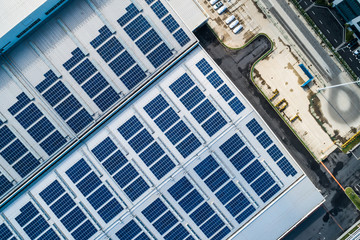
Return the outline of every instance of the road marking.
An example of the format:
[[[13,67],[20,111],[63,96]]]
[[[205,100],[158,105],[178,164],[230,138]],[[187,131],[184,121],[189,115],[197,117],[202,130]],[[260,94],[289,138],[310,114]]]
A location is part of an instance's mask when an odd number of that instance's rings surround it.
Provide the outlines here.
[[[311,11],[314,16],[316,14],[312,11]]]
[[[327,29],[326,31],[330,34],[330,31]]]
[[[356,68],[358,68],[356,69],[360,71],[360,70],[357,66]]]
[[[348,59],[352,62],[354,61],[350,58]]]
[[[324,23],[320,20],[319,19],[320,24],[322,24]]]
[[[345,193],[345,189],[343,187],[334,176],[330,171],[321,160],[320,162],[325,169],[335,181],[340,187]]]
[[[333,40],[337,43],[339,42],[335,39]]]

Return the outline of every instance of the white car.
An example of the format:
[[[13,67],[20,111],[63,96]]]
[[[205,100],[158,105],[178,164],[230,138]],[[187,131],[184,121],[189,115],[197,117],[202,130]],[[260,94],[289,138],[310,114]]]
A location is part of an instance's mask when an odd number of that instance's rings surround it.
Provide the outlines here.
[[[219,0],[211,0],[210,3],[212,5],[216,4]]]
[[[238,25],[239,21],[238,20],[234,20],[229,26],[230,29],[232,29],[236,26]]]
[[[227,8],[224,4],[222,7],[217,10],[217,13],[220,15],[226,11],[227,9]]]
[[[242,30],[243,28],[243,27],[241,24],[237,26],[233,31],[234,34],[236,34]]]
[[[232,15],[226,19],[225,22],[227,25],[231,23],[235,18],[235,17],[236,16]]]
[[[217,3],[214,5],[214,10],[216,10],[220,8],[222,5],[223,7],[223,3],[221,1]]]

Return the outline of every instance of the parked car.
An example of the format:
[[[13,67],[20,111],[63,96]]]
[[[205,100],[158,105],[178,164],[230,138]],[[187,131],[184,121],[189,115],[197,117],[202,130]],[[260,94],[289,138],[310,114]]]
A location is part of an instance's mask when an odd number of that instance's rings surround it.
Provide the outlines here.
[[[239,21],[238,20],[234,20],[229,26],[230,29],[232,29],[238,25],[239,23]]]
[[[214,5],[214,9],[216,10],[220,8],[222,5],[223,7],[223,3],[221,1],[219,2]]]
[[[220,15],[226,11],[227,9],[227,8],[225,5],[223,6],[217,10],[218,14]]]
[[[243,28],[243,27],[241,24],[237,26],[233,31],[234,34],[236,34],[242,30]]]
[[[235,17],[236,16],[232,15],[226,19],[225,22],[227,25],[231,23],[235,18]]]

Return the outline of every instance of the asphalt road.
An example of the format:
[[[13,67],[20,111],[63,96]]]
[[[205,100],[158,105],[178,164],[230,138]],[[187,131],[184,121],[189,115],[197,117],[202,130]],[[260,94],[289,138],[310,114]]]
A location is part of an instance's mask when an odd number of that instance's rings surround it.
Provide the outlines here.
[[[355,73],[359,78],[360,76],[360,62],[359,60],[348,47],[344,47],[344,48],[339,49],[338,53],[340,54],[343,59],[347,62],[350,67]]]
[[[319,235],[328,239],[334,239],[342,234],[342,229],[347,229],[354,223],[359,216],[354,207],[340,188],[331,177],[312,157],[292,132],[272,108],[251,81],[249,76],[251,64],[270,48],[270,42],[264,37],[260,36],[252,43],[243,49],[239,50],[232,50],[224,48],[208,28],[204,26],[194,32],[199,40],[201,45],[234,83],[240,91],[248,100],[274,132],[314,184],[326,198],[326,202],[316,211],[288,235],[284,239],[319,239]],[[360,162],[352,156],[348,156],[339,152],[334,152],[329,157],[326,164],[344,186],[350,185],[356,183],[360,176]],[[360,149],[357,154],[360,156]]]

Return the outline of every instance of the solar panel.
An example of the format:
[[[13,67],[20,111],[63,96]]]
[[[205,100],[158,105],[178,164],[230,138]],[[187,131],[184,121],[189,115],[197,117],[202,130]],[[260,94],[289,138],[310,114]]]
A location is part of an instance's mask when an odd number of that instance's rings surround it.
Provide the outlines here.
[[[125,27],[124,28],[125,31],[128,35],[133,41],[149,29],[152,27],[150,25],[143,15],[140,15],[132,21]]]
[[[109,63],[109,66],[117,76],[119,76],[121,75],[134,64],[136,63],[135,61],[130,54],[126,51],[125,51],[122,53]]]
[[[177,145],[176,148],[184,158],[188,157],[191,153],[195,151],[197,148],[201,146],[201,142],[198,140],[194,134],[190,134],[190,135]]]
[[[167,212],[157,220],[153,223],[153,225],[155,228],[161,235],[168,231],[171,227],[175,225],[178,221],[174,215],[169,211]]]
[[[118,128],[119,133],[127,140],[130,138],[141,129],[143,128],[143,126],[136,116],[133,116]]]
[[[193,88],[180,99],[180,100],[187,109],[188,110],[190,110],[203,100],[205,97],[205,96],[200,89],[196,86]]]
[[[218,111],[216,114],[215,114],[211,117],[203,124],[202,125],[203,128],[210,137],[212,136],[225,126],[227,123],[227,122]]]
[[[87,198],[87,199],[94,209],[96,210],[102,206],[103,205],[110,199],[112,198],[112,194],[111,193],[106,186],[103,185],[99,188]]]
[[[185,123],[181,120],[180,121],[165,133],[166,137],[170,140],[171,143],[175,145],[177,143],[191,132],[190,130]]]
[[[31,222],[26,226],[23,228],[26,233],[31,239],[35,239],[37,237],[46,230],[49,226],[49,225],[45,219],[40,215]]]
[[[118,231],[115,234],[119,239],[124,240],[131,240],[139,234],[142,230],[134,220],[132,220],[128,223]]]
[[[87,93],[90,98],[92,98],[102,91],[104,89],[109,85],[107,81],[100,73],[96,73],[96,74],[82,85],[83,90]]]
[[[71,233],[75,240],[79,240],[88,239],[96,233],[97,233],[97,230],[92,224],[89,220],[87,220],[79,227]]]
[[[177,225],[177,226],[172,229],[169,233],[164,236],[164,239],[167,240],[181,239],[185,239],[185,237],[189,235],[189,234],[185,228],[185,227],[180,224]]]
[[[20,93],[16,98],[19,100],[16,103],[11,106],[8,110],[12,115],[14,115],[20,111],[22,109],[29,103],[30,103],[30,99],[28,97],[25,93]]]
[[[213,70],[209,63],[204,59],[206,58],[201,59],[198,63],[196,63],[197,68],[204,74],[202,75],[206,75]]]
[[[26,108],[22,111],[15,117],[18,122],[26,129],[32,124],[36,121],[42,116],[43,116],[42,112],[39,109],[34,103],[32,103]]]
[[[229,105],[233,110],[236,114],[238,114],[242,112],[245,108],[245,107],[237,97],[236,97],[233,99],[228,103]]]
[[[40,162],[30,153],[27,154],[19,160],[18,161],[17,163],[13,165],[14,170],[22,177],[24,177],[27,175],[38,166],[40,165]]]
[[[48,230],[37,239],[40,240],[49,240],[47,239],[56,240],[60,240],[60,237],[56,234],[54,230],[50,228],[49,230]],[[16,240],[14,239],[9,239],[12,240]]]
[[[97,48],[99,46],[109,38],[112,34],[111,32],[106,25],[104,26],[98,30],[100,34],[93,40],[89,43],[94,47],[92,48]]]
[[[234,94],[229,87],[225,84],[223,86],[218,89],[219,94],[222,96],[225,101],[227,101],[231,99],[234,95]]]
[[[203,224],[200,228],[203,232],[208,238],[212,236],[213,235],[225,225],[223,221],[222,221],[218,215],[215,215],[212,217]]]
[[[91,171],[91,169],[90,167],[82,157],[79,161],[78,161],[71,167],[66,171],[66,173],[73,183],[77,183],[77,182]]]
[[[8,228],[4,223],[0,225],[0,234],[3,240],[4,239],[8,239],[13,236],[13,235],[9,228]]]
[[[262,131],[262,127],[260,125],[257,121],[257,120],[253,118],[253,119],[246,124],[247,127],[254,136],[255,136],[260,132]]]
[[[110,107],[121,98],[119,96],[116,92],[112,87],[108,87],[107,89],[100,94],[94,99],[93,100],[95,104],[99,107],[101,111],[105,111],[106,110]]]
[[[183,209],[186,213],[188,213],[198,206],[204,199],[199,193],[196,189],[194,189],[186,196],[180,201],[179,200],[179,204]]]
[[[201,123],[216,111],[216,108],[210,102],[207,98],[205,101],[204,101],[194,109],[191,113],[198,123]]]
[[[185,46],[189,41],[190,43],[190,38],[188,36],[182,28],[180,28],[180,29],[173,34],[173,35],[176,40],[180,45],[181,47]]]
[[[110,61],[113,58],[124,49],[124,48],[116,37],[113,37],[109,40],[98,49],[96,50],[103,59],[106,62]]]
[[[194,85],[196,84],[192,81],[192,80],[187,73],[185,73],[181,76],[168,87],[172,90],[172,91],[178,98],[182,95]]]
[[[210,239],[213,240],[220,240],[224,238],[227,234],[231,232],[231,230],[227,227],[224,228],[214,236]]]
[[[127,185],[139,175],[135,168],[129,163],[116,174],[113,176],[114,180],[118,183],[121,188],[125,187]]]
[[[174,110],[170,107],[157,118],[154,121],[161,130],[162,131],[164,132],[166,130],[176,122],[180,119],[180,118]]]
[[[20,226],[22,227],[26,224],[32,219],[39,214],[39,212],[34,205],[30,202],[29,202],[24,205],[24,206],[20,208],[20,212],[21,212],[17,217],[16,215],[15,219]]]
[[[186,177],[184,177],[179,180],[171,187],[168,190],[168,191],[173,198],[177,201],[190,191],[193,187],[192,185]]]
[[[82,62],[71,71],[70,70],[70,75],[75,79],[78,84],[82,84],[82,83],[96,72],[97,72],[97,70],[93,64],[91,63],[89,59],[86,59]]]
[[[177,22],[172,16],[170,13],[169,15],[165,17],[162,21],[165,26],[170,32],[171,33],[172,33],[181,26],[177,23]]]
[[[100,209],[98,212],[101,217],[104,221],[106,223],[108,223],[113,219],[124,209],[120,204],[114,197],[113,199]]]
[[[118,170],[124,165],[128,162],[126,158],[120,151],[117,151],[112,155],[105,161],[103,163],[104,168],[111,174],[115,173]]]
[[[156,117],[158,115],[169,106],[169,104],[162,95],[158,95],[146,105],[145,104],[144,109],[147,113],[152,119]]]
[[[38,84],[35,88],[41,93],[44,91],[54,83],[58,78],[52,70],[50,70],[44,74],[45,79]],[[9,110],[12,115],[16,114],[16,112],[14,113]],[[19,108],[18,110],[20,110]]]
[[[228,211],[229,211],[232,216],[235,216],[246,208],[250,203],[248,199],[242,194],[242,193],[238,195],[225,206]]]
[[[154,29],[151,29],[151,30],[144,34],[140,39],[135,42],[138,47],[142,52],[145,55],[152,49],[159,44],[162,40],[158,34],[156,33]]]
[[[124,189],[124,191],[131,200],[132,201],[134,201],[149,189],[149,187],[142,177],[139,177],[132,183]]]
[[[64,68],[68,71],[81,61],[84,57],[85,59],[85,54],[79,49],[81,48],[77,48],[71,52],[72,56],[70,59],[63,64]]]
[[[214,70],[212,73],[207,76],[207,78],[214,88],[217,88],[224,82],[220,77]]]
[[[88,175],[76,185],[77,187],[84,196],[86,196],[88,195],[102,183],[102,182],[97,175],[93,172],[92,172]]]
[[[276,161],[282,157],[283,155],[282,153],[276,145],[274,143],[274,145],[270,147],[267,151],[271,158],[275,161]]]
[[[5,127],[0,128],[0,137],[1,135],[0,142],[0,149],[2,149],[4,147],[14,139],[17,137],[12,133],[12,132],[7,126],[3,126]]]
[[[233,181],[230,181],[224,186],[215,194],[218,199],[219,199],[222,204],[226,204],[228,202],[240,192],[239,188],[237,187]]]
[[[148,5],[149,5],[156,0],[145,0]]]
[[[13,185],[12,184],[4,175],[1,175],[0,178],[0,195],[2,195],[6,192],[11,188],[12,188]]]
[[[216,169],[220,166],[219,165],[214,158],[210,155],[207,157],[200,163],[195,167],[194,166],[194,171],[198,174],[201,179],[203,179],[205,178]]]
[[[76,207],[64,217],[61,220],[62,223],[69,232],[70,232],[74,229],[86,219],[86,218],[85,214],[81,211],[79,207]]]
[[[190,218],[194,221],[197,226],[199,226],[209,218],[215,213],[214,211],[207,202],[205,202],[198,208],[190,214]]]
[[[152,144],[139,155],[139,156],[147,166],[149,166],[153,163],[165,153],[164,151],[157,142],[155,142]]]
[[[158,17],[160,19],[164,17],[168,12],[168,11],[162,3],[159,0],[157,1],[153,4],[152,3],[151,7],[154,12]]]
[[[147,58],[155,68],[157,68],[161,65],[173,55],[172,51],[169,48],[165,43],[160,44],[160,45],[147,55]]]
[[[150,169],[157,179],[159,180],[172,170],[175,166],[175,165],[170,158],[167,155],[162,158],[150,168]]]
[[[130,90],[134,88],[137,85],[144,79],[146,78],[146,74],[139,65],[136,64],[136,65],[129,70],[122,76],[121,75],[120,79],[126,87]]]
[[[248,147],[245,147],[238,153],[233,157],[230,160],[230,161],[234,166],[236,169],[240,171],[240,170],[255,158],[254,154],[252,153]]]
[[[43,118],[31,127],[27,132],[33,137],[36,142],[39,142],[52,132],[55,128],[51,122],[45,117],[43,117]]]
[[[261,196],[262,201],[265,202],[267,201],[272,197],[278,192],[280,191],[280,187],[276,184]]]
[[[50,208],[57,217],[60,218],[73,208],[75,205],[75,203],[69,194],[65,194],[50,206]]]
[[[51,155],[64,145],[65,145],[67,141],[66,140],[58,131],[55,131],[43,141],[40,144],[40,145],[48,155]]]
[[[270,187],[275,183],[274,179],[272,178],[268,172],[266,172],[262,175],[256,180],[251,184],[251,186],[254,190],[256,193],[256,194],[260,196],[263,193]]]
[[[16,160],[25,154],[28,150],[20,141],[20,140],[17,139],[14,141],[3,150],[0,154],[9,164],[13,164]]]
[[[219,147],[221,151],[225,154],[225,156],[229,158],[231,156],[235,153],[245,145],[244,143],[239,136],[240,135],[235,134],[226,141]]]
[[[226,182],[229,178],[228,176],[222,168],[219,168],[218,170],[213,173],[204,181],[205,183],[210,189],[213,193],[216,190]]]
[[[297,172],[295,169],[285,157],[282,158],[282,159],[277,162],[277,164],[279,167],[283,172],[286,176],[290,176],[288,175],[294,176],[298,173]]]
[[[166,205],[158,198],[150,204],[143,210],[142,209],[142,213],[149,222],[152,222],[165,212],[167,209]]]
[[[93,122],[93,119],[91,115],[84,109],[82,109],[66,122],[75,133],[78,133],[84,129]]]
[[[265,131],[263,132],[258,136],[256,138],[263,147],[264,148],[266,149],[269,145],[270,146],[273,142],[270,137],[269,137]]]
[[[92,152],[100,162],[102,161],[108,156],[116,150],[117,150],[117,146],[114,143],[110,138],[111,137],[108,137],[106,138],[91,150]]]
[[[263,173],[265,170],[265,169],[262,165],[258,160],[256,160],[252,163],[241,172],[241,174],[248,183],[250,183]]]
[[[133,148],[136,153],[138,153],[146,147],[154,140],[153,138],[146,129],[144,129],[141,131],[136,135],[128,142],[131,147]]]
[[[54,181],[42,191],[39,194],[48,206],[49,205],[53,202],[66,191],[64,189],[57,180],[56,180]]]
[[[120,26],[124,26],[126,24],[132,19],[140,12],[132,2],[128,7],[125,8],[127,12],[121,17],[116,21],[120,24]]]
[[[78,110],[82,107],[82,106],[78,100],[72,95],[70,95],[70,96],[60,103],[55,109],[55,111],[59,114],[61,118],[65,120],[67,119]]]
[[[252,206],[250,206],[246,209],[237,217],[236,218],[237,222],[240,223],[241,223],[247,218],[254,212],[257,210],[251,205]]]

